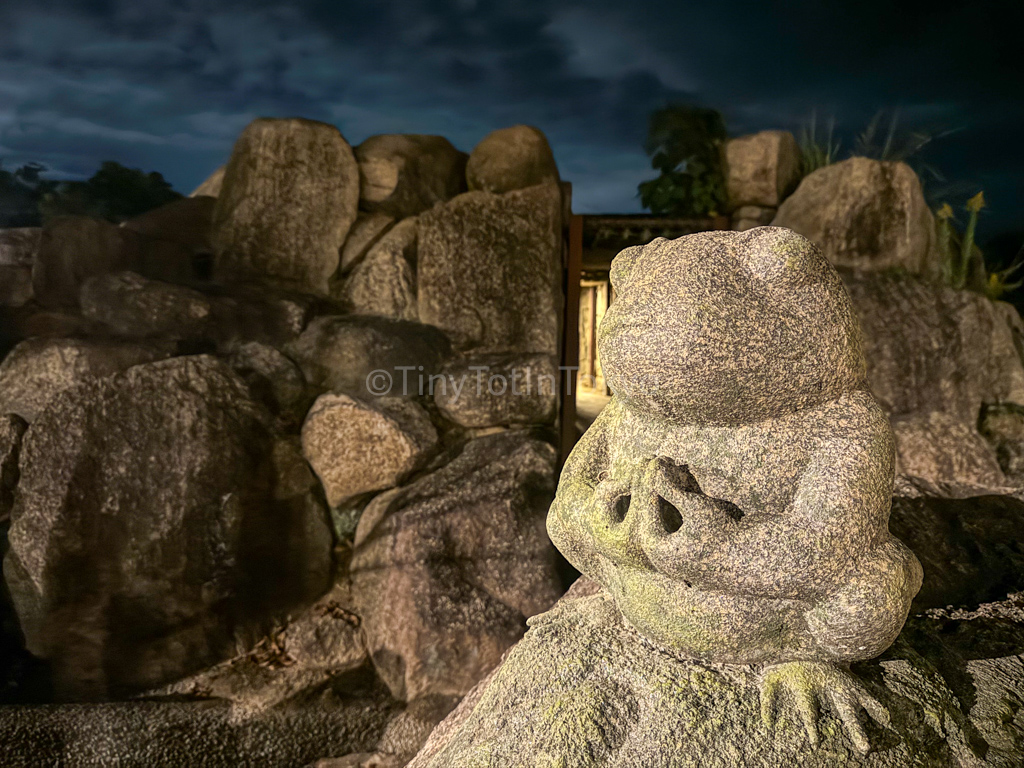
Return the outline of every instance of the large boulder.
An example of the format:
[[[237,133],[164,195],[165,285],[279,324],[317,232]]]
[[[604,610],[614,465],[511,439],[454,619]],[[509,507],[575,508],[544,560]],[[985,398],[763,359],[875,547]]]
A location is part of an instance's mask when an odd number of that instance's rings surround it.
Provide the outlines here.
[[[938,768],[977,766],[1008,768],[1024,763],[1024,721],[1019,704],[1024,693],[1024,615],[1019,598],[977,612],[912,618],[903,634],[883,658],[858,665],[855,671],[888,712],[886,729],[868,723],[869,753],[860,753],[846,734],[840,714],[827,705],[821,707],[821,745],[811,747],[802,722],[797,717],[768,718],[762,708],[762,677],[758,669],[744,665],[717,666],[682,660],[654,648],[626,624],[608,593],[585,581],[574,587],[552,611],[534,618],[524,639],[510,651],[498,669],[475,689],[436,730],[408,768],[453,768],[480,763],[505,766],[567,765],[590,768],[628,766],[775,768],[780,765],[813,767]],[[842,718],[857,716],[843,709]]]
[[[371,403],[365,403],[346,395],[325,394],[317,399],[306,418],[302,431],[303,454],[321,480],[329,504],[334,507],[358,495],[394,487],[411,472],[423,464],[437,444],[437,434],[427,413],[410,398],[381,398]]]
[[[147,238],[168,241],[181,244],[195,251],[208,251],[212,248],[211,225],[216,198],[211,196],[191,196],[174,201],[159,207],[125,222],[121,226]]]
[[[255,399],[263,404],[273,413],[281,417],[289,428],[300,426],[312,400],[308,394],[306,380],[298,365],[275,347],[258,342],[249,341],[232,345],[226,359],[228,363],[246,382]]]
[[[553,357],[540,354],[514,355],[490,355],[452,362],[445,366],[432,388],[434,399],[440,412],[447,418],[464,427],[477,428],[553,423],[557,409],[559,372]]]
[[[796,191],[782,203],[772,224],[794,230],[816,243],[834,265],[862,270],[877,270],[897,267],[914,274],[937,275],[940,267],[936,242],[934,218],[926,203],[918,177],[908,165],[900,162],[883,162],[861,157],[855,157],[817,170],[804,177]]]
[[[449,464],[403,487],[381,494],[369,504],[358,524],[351,567],[352,585],[376,670],[396,697],[409,700],[428,695],[463,696],[499,661],[504,651],[523,634],[526,618],[548,608],[561,592],[554,551],[544,529],[544,516],[554,492],[556,453],[549,444],[535,440],[520,431],[472,439]]]
[[[314,604],[294,617],[290,617],[249,651],[212,667],[147,693],[146,699],[176,698],[219,699],[231,702],[235,717],[244,720],[300,696],[316,691],[331,681],[364,665],[368,656],[360,628],[361,619],[351,610],[352,602],[349,585],[343,579]]]
[[[189,197],[194,197],[207,196],[215,198],[219,196],[223,183],[226,167],[225,165],[218,168],[191,193]]]
[[[1011,403],[992,403],[983,408],[978,427],[981,434],[995,454],[996,459],[1007,480],[1016,486],[1024,487],[1024,406]]]
[[[268,427],[269,415],[252,400],[244,382],[222,363],[202,355],[140,365],[106,378],[89,380],[61,394],[36,418],[24,439],[4,573],[30,652],[51,662],[58,698],[94,699],[128,694],[166,683],[233,654],[235,633],[258,625],[272,614],[317,598],[329,585],[331,536],[313,478],[294,441],[276,439]]]
[[[173,354],[174,346],[164,343],[149,343],[145,344],[102,339],[50,338],[32,338],[19,343],[0,365],[0,413],[14,413],[31,423],[57,394],[85,380],[105,377],[133,366],[166,358]]]
[[[343,274],[347,273],[366,255],[369,250],[395,223],[394,217],[381,213],[370,213],[360,212],[349,232],[341,252],[338,273]]]
[[[557,354],[560,326],[562,237],[561,194],[557,184],[542,184],[500,195],[480,191],[465,193],[418,216],[418,308],[421,322],[432,324],[447,332],[458,349],[485,352],[527,351]]]
[[[319,306],[318,297],[250,286],[234,286],[229,289],[198,290],[184,286],[146,278],[134,272],[120,272],[93,277],[81,289],[82,315],[112,332],[129,338],[165,338],[228,347],[242,341],[253,340],[274,344],[284,344],[298,336]]]
[[[351,312],[413,321],[417,319],[416,291],[414,270],[417,226],[415,217],[404,219],[373,245],[345,279],[341,291],[341,302]]]
[[[0,230],[0,306],[8,306],[17,307],[23,305],[33,298],[32,269],[41,234],[41,228],[10,228]]]
[[[257,765],[261,768],[292,768],[309,765],[323,756],[372,749],[380,742],[389,723],[397,718],[399,707],[392,699],[378,692],[361,691],[351,696],[321,695],[316,706],[272,708],[240,719],[237,708],[227,702],[203,701],[123,701],[83,706],[79,704],[6,707],[0,722],[0,741],[4,746],[4,764],[13,768],[44,766],[202,766],[206,768],[235,768],[240,765]]]
[[[314,319],[300,336],[286,347],[285,352],[300,365],[309,384],[316,389],[367,397],[386,396],[418,396],[426,393],[429,376],[435,375],[450,353],[450,343],[445,335],[435,328],[416,323],[366,316],[348,316],[326,315]]]
[[[369,137],[355,148],[355,156],[359,164],[360,180],[360,208],[366,211],[383,213],[398,218],[415,215],[464,191],[466,187],[465,175],[468,156],[458,150],[443,136],[407,134],[386,134]]]
[[[935,481],[959,481],[983,485],[997,480],[994,454],[982,441],[976,427],[986,403],[1024,403],[1024,370],[1011,321],[1020,322],[1012,308],[970,291],[958,291],[927,283],[913,276],[890,273],[859,273],[843,270],[843,277],[861,324],[870,389],[894,422],[901,466],[906,473],[925,472],[924,479]]]
[[[559,182],[559,175],[553,154],[545,136],[539,129],[524,124],[494,131],[481,140],[470,154],[466,167],[466,178],[469,190],[481,190],[494,193],[502,193],[535,185]]]
[[[141,215],[122,224],[123,229],[138,236],[136,241],[138,271],[147,277],[175,282],[188,282],[209,277],[213,249],[211,225],[216,198],[209,196],[193,196],[177,200]]]
[[[249,125],[238,139],[225,171],[223,184],[213,214],[214,273],[220,278],[262,280],[318,294],[328,293],[328,281],[338,267],[339,251],[355,219],[359,195],[359,171],[351,148],[335,126],[303,119],[258,119]]]
[[[0,266],[26,266],[31,267],[40,242],[42,231],[40,227],[26,227],[22,228],[0,228]]]
[[[211,298],[196,290],[175,284],[147,279],[133,272],[118,272],[93,277],[83,285],[80,296],[82,313],[86,318],[102,323],[119,335],[131,337],[161,337],[178,340],[207,338],[213,336],[215,321],[215,303]]]
[[[800,148],[790,131],[768,130],[730,140],[725,146],[727,192],[730,206],[736,208],[743,206],[778,207],[788,194],[793,191],[800,178],[801,162]]]
[[[897,473],[931,482],[952,482],[978,488],[987,488],[993,491],[1008,491],[1010,484],[1001,469],[995,452],[979,433],[977,427],[944,413],[934,412],[908,415],[892,419],[892,426],[897,452]]]
[[[132,249],[126,245],[124,232],[116,226],[105,221],[85,217],[65,216],[56,218],[43,226],[32,274],[33,286],[36,301],[46,308],[74,308],[78,306],[80,286],[92,276],[133,267]]]

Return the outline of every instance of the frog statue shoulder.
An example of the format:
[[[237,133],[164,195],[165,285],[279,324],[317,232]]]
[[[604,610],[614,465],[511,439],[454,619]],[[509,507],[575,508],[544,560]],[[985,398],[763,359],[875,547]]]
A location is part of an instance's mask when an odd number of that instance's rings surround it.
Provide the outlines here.
[[[883,723],[888,715],[847,670],[850,663],[879,656],[899,634],[923,575],[915,556],[887,530],[894,473],[894,442],[887,418],[867,388],[859,325],[840,277],[812,243],[785,228],[763,227],[740,233],[706,233],[625,249],[613,261],[611,275],[615,298],[601,324],[598,349],[613,399],[576,447],[565,466],[547,524],[552,540],[574,566],[607,589],[625,619],[646,638],[680,657],[714,663],[763,665],[761,698],[765,717],[772,718],[780,692],[788,689],[813,742],[817,741],[816,713],[820,704],[835,709],[860,749],[869,747],[855,713],[862,707]]]

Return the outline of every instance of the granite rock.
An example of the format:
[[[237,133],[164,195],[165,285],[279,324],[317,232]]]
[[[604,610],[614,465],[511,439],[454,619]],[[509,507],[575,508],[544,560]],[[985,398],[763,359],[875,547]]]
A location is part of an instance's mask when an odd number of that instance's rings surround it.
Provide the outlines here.
[[[558,405],[559,370],[553,357],[541,354],[520,354],[516,355],[489,355],[451,362],[442,369],[440,379],[433,381],[432,392],[439,411],[447,418],[464,427],[475,428],[553,423]]]
[[[782,203],[773,222],[774,226],[789,228],[813,241],[834,265],[863,270],[878,270],[898,267],[913,274],[939,275],[934,218],[925,200],[918,177],[908,165],[898,162],[883,162],[861,157],[855,157],[819,169],[804,177],[796,191]]]
[[[220,194],[226,170],[226,166],[221,166],[214,171],[206,180],[189,195],[193,197],[207,196],[217,198]]]
[[[9,228],[0,230],[0,306],[21,307],[33,298],[32,269],[41,236],[41,228]]]
[[[925,414],[915,414],[893,418],[891,422],[897,451],[897,472],[931,482],[951,481],[1000,492],[1009,491],[1010,484],[1000,467],[994,451],[979,433],[975,425],[958,420],[945,413],[935,411]]]
[[[561,592],[553,550],[544,531],[543,517],[554,488],[555,450],[519,431],[473,439],[446,466],[375,498],[365,510],[358,524],[351,567],[352,583],[372,658],[379,674],[397,698],[411,700],[427,695],[462,696],[486,674],[525,630],[525,618],[549,607]]]
[[[349,272],[365,256],[368,251],[395,223],[394,217],[381,213],[371,213],[359,212],[355,221],[346,239],[340,255],[339,274],[343,275]],[[332,296],[336,292],[332,285]]]
[[[436,374],[450,352],[450,343],[444,333],[433,327],[416,323],[365,316],[345,316],[328,315],[315,318],[300,336],[283,350],[300,365],[310,385],[316,390],[351,394],[359,397],[392,396],[416,396],[426,393],[428,377]]]
[[[258,342],[244,342],[233,347],[227,358],[228,365],[246,381],[253,396],[273,413],[284,417],[289,425],[299,426],[313,399],[307,394],[307,386],[304,375],[296,363],[274,347]]]
[[[23,228],[0,228],[0,266],[9,267],[31,267],[35,259],[42,233],[42,229],[37,227],[25,227]]]
[[[1024,365],[1019,351],[1016,330],[1021,321],[1013,307],[969,291],[956,291],[909,275],[890,273],[857,273],[843,269],[843,277],[863,329],[868,382],[873,393],[894,424],[902,470],[931,481],[1003,487],[992,446],[985,445],[978,431],[978,421],[989,404],[1024,404]]]
[[[475,349],[481,353],[519,351],[557,354],[561,307],[561,193],[557,184],[543,184],[499,195],[481,191],[465,193],[418,216],[418,313],[421,322],[432,324],[446,332],[459,350]]]
[[[913,496],[901,495],[894,497],[890,521],[890,530],[911,549],[922,564],[924,572],[923,586],[913,602],[913,613],[949,606],[975,608],[980,604],[1000,600],[1012,592],[1024,592],[1024,505],[1019,496],[1001,495],[979,495],[962,498],[946,498],[947,494],[926,493]]]
[[[769,130],[732,139],[725,144],[726,183],[729,202],[732,207],[749,206],[777,207],[794,190],[800,179],[801,163],[800,148],[790,131]]]
[[[408,768],[449,768],[492,765],[514,768],[539,765],[610,766],[664,766],[668,768],[772,768],[793,765],[809,767],[936,768],[979,766],[1010,768],[1024,760],[1024,719],[1019,706],[1024,676],[1024,611],[1010,600],[974,614],[913,618],[897,644],[881,659],[855,667],[873,697],[869,705],[886,724],[867,723],[874,749],[865,754],[847,737],[845,720],[855,714],[829,706],[821,711],[820,744],[812,746],[799,717],[765,718],[762,709],[762,674],[751,666],[721,666],[677,658],[650,645],[627,624],[606,592],[585,584],[574,587],[552,611],[530,620],[531,629],[488,680],[484,680],[436,730]]]
[[[415,274],[413,267],[416,259],[416,217],[405,219],[396,225],[367,251],[363,259],[359,261],[345,279],[340,292],[343,306],[351,312],[386,317],[399,320],[415,321],[417,317]]]
[[[303,453],[321,481],[329,503],[333,508],[356,496],[393,487],[424,463],[437,443],[437,433],[424,409],[410,398],[389,397],[366,403],[346,395],[326,394],[319,397],[310,409],[302,428]]]
[[[466,187],[466,164],[468,156],[458,150],[443,136],[407,134],[383,134],[369,137],[355,148],[355,156],[359,164],[360,180],[360,208],[366,211],[383,213],[399,219],[417,214],[464,191]]]
[[[181,198],[121,224],[124,234],[133,233],[138,236],[133,246],[137,251],[137,270],[146,277],[173,282],[187,283],[209,277],[205,270],[211,268],[212,252],[212,218],[217,198],[203,195]]]
[[[0,413],[14,413],[31,423],[59,393],[85,380],[105,377],[143,363],[153,362],[171,356],[174,350],[173,346],[166,343],[140,343],[101,339],[57,338],[32,338],[22,342],[11,351],[0,366]]]
[[[356,217],[359,192],[358,167],[351,148],[335,126],[303,119],[257,119],[243,131],[228,162],[213,217],[214,271],[218,278],[264,281],[321,295],[328,294],[328,281],[338,267],[339,252]]]
[[[351,610],[352,602],[349,586],[344,579],[311,606],[286,621],[258,643],[252,650],[201,672],[147,693],[146,699],[174,698],[217,699],[231,702],[234,719],[247,719],[322,687],[333,679],[359,669],[367,662],[368,656],[360,628],[360,617]]]
[[[148,279],[134,272],[116,272],[93,277],[82,286],[80,297],[82,314],[88,319],[103,323],[117,335],[136,338],[157,337],[178,340],[211,338],[215,332],[215,302],[205,294],[184,286]]]
[[[329,584],[331,536],[324,511],[315,494],[315,481],[294,443],[276,438],[268,428],[269,416],[251,398],[243,381],[216,359],[199,355],[140,365],[106,378],[88,380],[60,394],[32,424],[22,443],[20,472],[3,570],[30,652],[50,662],[59,699],[94,699],[130,694],[165,683],[232,655],[236,633],[322,594]]]
[[[996,403],[983,406],[978,426],[978,430],[995,454],[996,459],[1007,480],[1017,486],[1024,487],[1024,407],[1011,403]]]
[[[519,125],[491,132],[479,142],[470,155],[466,167],[466,178],[469,190],[481,190],[499,194],[540,184],[550,184],[559,182],[559,175],[553,154],[546,138],[540,130],[531,126]]]
[[[133,268],[132,248],[126,247],[125,234],[120,228],[105,221],[84,217],[64,216],[55,218],[43,227],[32,274],[33,288],[36,301],[45,308],[77,308],[79,303],[79,289],[84,282],[93,276]]]

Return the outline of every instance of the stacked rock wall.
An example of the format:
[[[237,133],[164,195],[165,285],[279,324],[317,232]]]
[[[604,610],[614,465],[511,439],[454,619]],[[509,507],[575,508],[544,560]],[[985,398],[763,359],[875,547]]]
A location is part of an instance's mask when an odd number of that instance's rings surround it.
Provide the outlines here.
[[[228,163],[195,194],[119,226],[73,217],[0,235],[0,268],[17,277],[3,301],[8,353],[0,366],[0,410],[4,416],[0,524],[10,527],[4,572],[27,649],[47,665],[57,700],[104,700],[137,694],[227,700],[242,713],[260,711],[332,689],[386,698],[402,718],[381,738],[380,750],[413,753],[430,729],[525,630],[527,617],[550,606],[563,590],[555,554],[543,526],[554,490],[564,213],[567,206],[551,151],[541,132],[523,125],[495,132],[468,156],[439,136],[384,135],[352,148],[335,127],[306,120],[258,119],[243,132]]]

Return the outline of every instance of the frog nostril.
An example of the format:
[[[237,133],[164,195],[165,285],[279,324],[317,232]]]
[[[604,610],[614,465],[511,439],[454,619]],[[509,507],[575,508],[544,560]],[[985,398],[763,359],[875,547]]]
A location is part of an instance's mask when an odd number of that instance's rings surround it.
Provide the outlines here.
[[[611,510],[611,518],[614,523],[621,523],[625,518],[630,507],[631,499],[631,495],[624,495],[615,500]]]
[[[682,527],[682,519],[680,513],[677,508],[665,499],[659,496],[658,499],[658,514],[662,525],[665,531],[670,534],[677,532]]]

